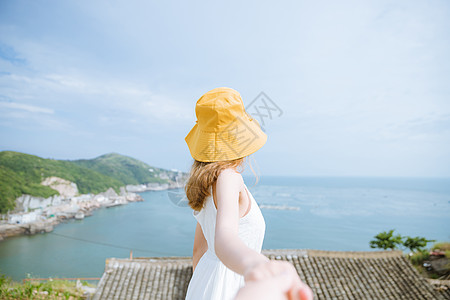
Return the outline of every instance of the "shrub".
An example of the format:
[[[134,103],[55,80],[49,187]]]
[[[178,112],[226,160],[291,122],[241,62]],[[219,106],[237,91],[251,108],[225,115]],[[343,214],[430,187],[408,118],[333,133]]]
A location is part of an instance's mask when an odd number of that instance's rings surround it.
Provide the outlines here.
[[[426,245],[430,242],[435,242],[435,240],[427,240],[426,238],[422,237],[417,237],[419,236],[412,238],[414,237],[405,236],[406,240],[403,242],[403,246],[409,249],[410,249],[411,252],[417,251],[421,251],[425,250]]]
[[[421,266],[425,260],[429,259],[430,255],[431,254],[427,251],[426,250],[422,251],[419,251],[415,253],[411,256],[410,257],[411,262],[415,265],[419,265]]]
[[[426,238],[417,236],[417,237],[402,236],[398,234],[394,236],[394,229],[387,232],[382,232],[376,235],[374,240],[370,241],[370,248],[380,248],[385,250],[389,249],[393,250],[398,248],[398,246],[402,246],[408,249],[412,252],[419,251],[424,251],[426,246],[430,242],[435,242],[435,240],[427,240]],[[434,245],[438,245],[442,247],[446,250],[450,249],[450,243],[439,243]]]
[[[393,229],[388,232],[382,232],[378,234],[375,236],[375,240],[370,241],[370,247],[373,248],[380,248],[385,250],[389,249],[393,250],[396,249],[398,245],[402,244],[402,239],[401,235],[397,235],[395,236],[393,235],[394,229]]]
[[[439,243],[435,243],[431,249],[432,251],[437,250],[446,251],[450,251],[450,243],[448,242],[437,242]]]

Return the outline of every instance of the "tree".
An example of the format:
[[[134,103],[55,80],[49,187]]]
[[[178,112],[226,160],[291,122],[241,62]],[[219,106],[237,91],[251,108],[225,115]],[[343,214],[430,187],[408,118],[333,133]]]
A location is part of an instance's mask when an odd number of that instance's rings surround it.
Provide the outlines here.
[[[394,229],[393,229],[388,232],[382,232],[378,234],[375,236],[375,240],[370,241],[370,247],[373,248],[380,248],[385,250],[389,249],[393,250],[397,248],[397,246],[402,244],[402,239],[401,235],[397,235],[395,236],[393,235]]]
[[[429,242],[435,242],[435,240],[427,240],[426,238],[422,237],[411,237],[407,236],[405,242],[404,240],[403,244],[406,248],[410,249],[411,252],[413,252],[417,250],[422,252],[426,249],[424,249]]]

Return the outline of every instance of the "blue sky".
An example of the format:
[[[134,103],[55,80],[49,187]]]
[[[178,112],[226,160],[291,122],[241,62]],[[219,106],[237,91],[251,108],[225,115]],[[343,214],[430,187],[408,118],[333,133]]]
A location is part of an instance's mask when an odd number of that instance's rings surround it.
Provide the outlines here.
[[[251,157],[260,174],[312,176],[385,176],[450,177],[450,2],[445,1],[136,1],[0,1],[0,150],[13,150],[56,159],[92,158],[110,152],[116,152],[140,159],[154,166],[187,170],[192,162],[184,137],[195,123],[195,103],[202,94],[216,87],[225,86],[238,90],[247,105],[263,90],[284,113],[267,121],[265,128],[268,138],[266,145]]]

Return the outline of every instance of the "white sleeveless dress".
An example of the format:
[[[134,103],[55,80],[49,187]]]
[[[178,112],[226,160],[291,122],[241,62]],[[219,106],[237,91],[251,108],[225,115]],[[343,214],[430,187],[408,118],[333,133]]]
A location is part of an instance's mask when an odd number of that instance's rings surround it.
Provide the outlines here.
[[[211,186],[211,195],[206,200],[204,208],[199,212],[193,211],[194,216],[200,224],[208,245],[208,249],[200,259],[196,267],[187,289],[186,300],[233,300],[237,292],[244,284],[244,277],[227,268],[219,259],[215,254],[214,245],[214,240],[217,211],[213,199]],[[239,225],[239,237],[248,247],[258,252],[261,252],[265,231],[265,222],[258,205],[245,184],[244,185],[251,203],[251,208],[244,217],[240,218]]]

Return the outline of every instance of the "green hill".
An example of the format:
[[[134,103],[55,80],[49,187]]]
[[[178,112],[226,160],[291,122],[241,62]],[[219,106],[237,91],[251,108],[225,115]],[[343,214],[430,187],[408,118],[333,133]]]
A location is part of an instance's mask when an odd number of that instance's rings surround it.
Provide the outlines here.
[[[68,180],[77,184],[79,192],[83,194],[90,193],[95,194],[106,191],[110,186],[118,192],[120,187],[129,184],[138,184],[154,182],[164,183],[170,181],[166,179],[160,179],[161,174],[165,178],[172,178],[175,173],[162,169],[152,167],[138,160],[115,153],[108,154],[89,160],[74,160],[76,161],[47,159],[32,155],[10,151],[2,151],[0,155],[0,213],[5,213],[9,210],[14,209],[15,199],[23,194],[39,197],[49,197],[59,193],[47,186],[39,184],[47,177],[54,176]]]
[[[68,161],[64,161],[41,158],[37,156],[16,152],[8,151],[0,152],[0,212],[5,213],[9,209],[13,209],[16,198],[24,194],[40,197],[48,197],[59,193],[47,186],[39,184],[47,177],[56,176],[76,183],[80,193],[99,193],[104,191],[111,187],[117,190],[123,185],[120,181],[95,171],[79,166]]]
[[[126,185],[129,184],[141,184],[154,182],[163,183],[167,182],[169,180],[161,179],[159,175],[168,171],[158,168],[152,167],[145,163],[136,159],[115,153],[109,153],[111,154],[106,154],[91,160],[80,160],[70,161],[77,165],[88,168],[109,176],[121,182]]]

